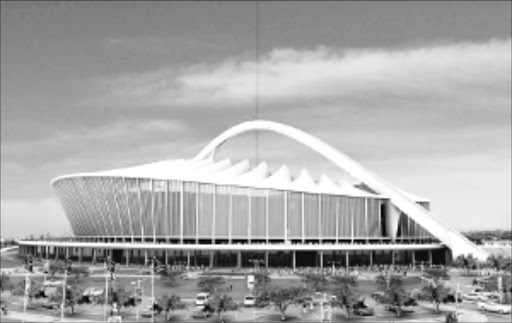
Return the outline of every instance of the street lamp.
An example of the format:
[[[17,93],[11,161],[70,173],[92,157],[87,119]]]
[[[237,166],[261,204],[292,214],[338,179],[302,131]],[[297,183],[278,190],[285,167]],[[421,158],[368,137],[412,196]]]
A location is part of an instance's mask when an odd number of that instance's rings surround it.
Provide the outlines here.
[[[131,284],[137,284],[137,286],[135,290],[136,311],[136,320],[139,321],[139,310],[138,301],[139,295],[142,302],[143,290],[141,286],[140,287],[141,282],[145,281],[145,279],[142,279],[141,281],[140,277],[138,278],[136,282],[131,282]]]

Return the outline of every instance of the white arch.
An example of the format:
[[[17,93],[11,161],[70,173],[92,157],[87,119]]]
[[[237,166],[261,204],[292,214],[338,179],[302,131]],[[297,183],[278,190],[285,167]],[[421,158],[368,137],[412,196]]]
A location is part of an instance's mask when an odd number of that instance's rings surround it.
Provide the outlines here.
[[[462,254],[471,254],[481,260],[485,260],[488,254],[466,238],[457,231],[453,229],[436,217],[400,192],[387,182],[358,163],[328,144],[311,135],[293,127],[275,122],[263,120],[255,120],[241,123],[228,129],[211,141],[194,159],[203,159],[213,157],[217,148],[229,139],[246,132],[258,130],[269,131],[275,132],[291,138],[315,151],[326,158],[333,163],[377,192],[390,198],[391,203],[436,237],[449,248],[451,249],[454,258]]]

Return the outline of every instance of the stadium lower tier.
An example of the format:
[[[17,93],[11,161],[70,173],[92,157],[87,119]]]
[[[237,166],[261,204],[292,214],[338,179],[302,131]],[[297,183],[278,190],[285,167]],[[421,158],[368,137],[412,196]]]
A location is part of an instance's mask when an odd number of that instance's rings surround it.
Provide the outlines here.
[[[188,267],[251,267],[256,263],[266,267],[285,267],[294,269],[298,267],[323,267],[335,265],[345,267],[379,265],[416,265],[423,264],[440,265],[449,264],[452,259],[451,251],[442,244],[436,243],[415,244],[411,243],[372,243],[362,244],[353,243],[299,244],[287,243],[269,244],[178,244],[141,242],[135,243],[99,241],[95,242],[65,241],[26,241],[20,241],[20,255],[24,256],[31,255],[37,258],[61,260],[68,258],[75,262],[82,263],[101,263],[109,257],[119,264],[132,265],[148,265],[155,256],[163,264]]]

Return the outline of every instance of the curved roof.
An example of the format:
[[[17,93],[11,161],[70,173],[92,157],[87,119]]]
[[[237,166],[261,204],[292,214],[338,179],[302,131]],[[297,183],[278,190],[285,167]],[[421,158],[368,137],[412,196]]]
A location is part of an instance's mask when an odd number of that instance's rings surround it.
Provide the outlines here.
[[[148,178],[160,180],[176,180],[224,185],[229,185],[267,189],[285,190],[302,192],[377,198],[386,198],[385,196],[369,193],[350,185],[338,185],[324,174],[316,182],[305,167],[294,180],[287,165],[283,165],[277,170],[271,173],[266,162],[261,163],[253,169],[247,159],[234,164],[230,159],[216,161],[212,158],[204,159],[175,159],[106,171],[74,174],[58,177],[52,180],[51,184],[66,178],[83,177],[112,177],[135,178]]]

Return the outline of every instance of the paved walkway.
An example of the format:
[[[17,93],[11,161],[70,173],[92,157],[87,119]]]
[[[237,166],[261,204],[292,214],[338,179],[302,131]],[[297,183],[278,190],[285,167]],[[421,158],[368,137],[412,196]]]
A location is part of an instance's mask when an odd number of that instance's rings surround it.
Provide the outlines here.
[[[29,322],[56,322],[60,321],[60,316],[54,316],[38,314],[18,312],[9,310],[7,315],[2,315],[0,322],[9,322],[9,319],[22,321]],[[96,321],[81,319],[76,319],[68,317],[64,317],[66,322],[96,322]]]
[[[459,322],[471,323],[475,322],[479,322],[483,323],[488,321],[487,317],[481,313],[477,311],[466,309],[448,305],[442,304],[439,310],[446,311],[453,311],[458,313]],[[421,306],[427,308],[434,309],[434,304],[430,303],[423,303],[422,301]]]

